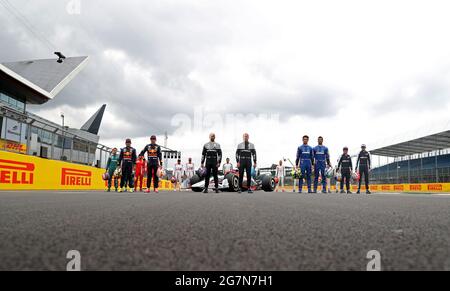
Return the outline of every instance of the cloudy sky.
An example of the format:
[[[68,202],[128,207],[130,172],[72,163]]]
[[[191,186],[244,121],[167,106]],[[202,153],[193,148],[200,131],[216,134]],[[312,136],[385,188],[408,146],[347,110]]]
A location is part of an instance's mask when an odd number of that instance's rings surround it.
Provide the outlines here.
[[[249,132],[259,152],[260,165],[268,165],[284,157],[293,159],[302,135],[309,134],[315,143],[316,137],[323,134],[335,160],[345,144],[355,151],[362,142],[372,148],[424,131],[435,131],[449,127],[450,91],[449,1],[383,1],[322,1],[173,0],[157,1],[81,0],[81,9],[66,9],[75,0],[8,0],[52,45],[32,35],[5,7],[7,0],[0,0],[0,62],[52,57],[53,46],[68,56],[90,55],[90,64],[62,93],[49,103],[29,110],[59,123],[59,112],[65,112],[67,125],[78,128],[105,102],[108,106],[101,132],[101,142],[109,146],[121,146],[125,138],[132,137],[137,148],[142,148],[151,134],[159,135],[161,144],[165,130],[169,133],[169,146],[197,159],[210,131],[214,131],[227,156],[232,156],[243,132]]]

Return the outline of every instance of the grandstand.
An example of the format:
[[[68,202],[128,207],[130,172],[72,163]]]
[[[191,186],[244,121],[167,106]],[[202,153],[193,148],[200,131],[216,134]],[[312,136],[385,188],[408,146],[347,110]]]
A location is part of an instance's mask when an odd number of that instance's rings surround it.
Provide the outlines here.
[[[374,161],[380,164],[383,159],[386,163],[373,169],[371,177],[371,182],[375,184],[393,184],[436,183],[443,183],[450,182],[450,130],[446,130],[438,133],[432,134],[387,146],[381,147],[371,151],[372,156]]]
[[[56,97],[60,91],[64,89],[86,65],[89,57],[67,57],[62,64],[53,59],[20,61],[16,62],[0,63],[0,151],[5,151],[55,160],[60,160],[78,164],[105,167],[110,151],[109,147],[99,144],[99,131],[106,105],[102,106],[80,129],[67,127],[63,124],[58,124],[32,113],[27,110],[28,105],[38,105],[46,103]]]

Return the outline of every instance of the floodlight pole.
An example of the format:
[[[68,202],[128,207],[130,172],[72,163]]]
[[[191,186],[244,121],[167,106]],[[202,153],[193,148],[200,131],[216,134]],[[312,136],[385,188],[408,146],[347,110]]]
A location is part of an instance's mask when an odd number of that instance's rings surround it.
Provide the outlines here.
[[[167,150],[168,144],[168,134],[166,130],[164,138],[164,146]],[[164,167],[166,171],[168,167],[167,166],[168,160],[167,153],[164,161]]]

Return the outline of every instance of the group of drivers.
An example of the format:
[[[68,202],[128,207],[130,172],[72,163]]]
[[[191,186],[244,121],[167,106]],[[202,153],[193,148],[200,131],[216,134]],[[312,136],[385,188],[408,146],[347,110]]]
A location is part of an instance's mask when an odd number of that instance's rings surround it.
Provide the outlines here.
[[[137,155],[136,149],[131,146],[131,140],[127,138],[125,147],[118,151],[115,147],[108,160],[106,169],[108,173],[108,193],[111,189],[113,179],[115,190],[119,192],[126,191],[128,186],[130,192],[137,191],[138,185],[142,192],[143,186],[143,176],[147,177],[146,192],[149,194],[153,180],[153,189],[157,193],[163,164],[161,147],[156,142],[156,136],[152,136],[148,145]],[[299,182],[298,192],[302,193],[304,179],[307,183],[308,193],[317,193],[320,176],[322,179],[322,192],[327,194],[327,173],[332,167],[328,148],[323,145],[324,137],[318,137],[318,145],[313,148],[309,145],[309,136],[305,135],[303,139],[303,144],[298,147],[296,161],[294,168]],[[215,142],[216,136],[212,132],[209,137],[209,142],[204,145],[202,153],[201,167],[205,169],[205,182],[204,193],[208,193],[211,174],[215,185],[214,192],[219,193],[219,181],[218,174],[222,159],[222,151],[219,143]],[[257,169],[257,156],[254,144],[249,142],[249,134],[245,133],[243,137],[243,142],[238,145],[236,152],[236,160],[239,173],[239,193],[242,193],[244,172],[247,178],[252,176],[252,169]],[[350,188],[350,182],[353,171],[352,159],[346,146],[334,172],[341,177],[340,190],[344,193],[344,185],[346,185],[347,193],[351,193]],[[369,173],[371,166],[370,154],[366,151],[366,146],[362,144],[355,168],[360,177],[359,181],[358,194],[361,190],[362,176],[365,178],[366,193],[371,194],[369,188]],[[175,190],[181,190],[182,177],[186,175],[187,181],[195,175],[195,168],[190,157],[185,168],[179,159],[175,165],[173,181],[176,185]],[[285,170],[281,160],[276,172],[278,184],[284,187]],[[232,171],[233,167],[228,158],[223,166],[224,175]],[[250,193],[254,193],[251,189],[251,179],[248,178],[246,190]],[[119,168],[121,172],[120,187],[119,186],[116,172]],[[312,190],[312,172],[315,177]],[[147,154],[147,160],[143,157]]]
[[[322,180],[322,192],[327,194],[327,172],[331,170],[335,173],[336,180],[340,180],[340,187],[341,193],[344,193],[344,183],[348,194],[351,194],[350,182],[352,177],[353,169],[352,159],[348,152],[348,147],[344,147],[343,152],[338,162],[337,168],[333,169],[330,160],[329,149],[323,145],[323,137],[318,137],[318,145],[313,148],[308,145],[309,141],[309,136],[305,135],[303,138],[303,144],[297,149],[297,157],[295,166],[295,170],[299,172],[299,191],[301,194],[303,187],[303,181],[305,178],[307,185],[308,193],[317,193],[319,178],[320,176]],[[364,176],[365,185],[367,194],[371,194],[369,186],[369,172],[371,168],[371,163],[370,154],[366,149],[366,145],[363,144],[357,159],[357,163],[355,168],[359,178],[359,182],[357,194],[361,193],[362,176]],[[314,182],[314,191],[311,187],[312,181],[311,177],[313,172],[315,177]]]
[[[107,163],[106,169],[108,173],[108,185],[107,192],[111,191],[112,183],[113,179],[116,191],[121,192],[126,191],[128,186],[130,192],[136,191],[139,183],[140,190],[142,191],[143,187],[143,178],[146,173],[147,179],[147,188],[146,192],[149,193],[153,179],[154,191],[158,193],[160,171],[162,166],[162,152],[160,146],[156,144],[156,136],[150,137],[151,143],[149,144],[143,149],[138,157],[136,149],[131,146],[131,139],[127,139],[125,143],[127,145],[118,152],[117,148],[113,149]],[[145,154],[147,154],[147,160],[143,159]],[[118,184],[119,175],[120,177],[120,188]]]

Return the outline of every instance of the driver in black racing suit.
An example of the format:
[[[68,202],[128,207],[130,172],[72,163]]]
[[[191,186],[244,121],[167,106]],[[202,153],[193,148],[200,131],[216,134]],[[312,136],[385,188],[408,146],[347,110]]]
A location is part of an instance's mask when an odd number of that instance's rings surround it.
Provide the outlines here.
[[[143,158],[146,152],[148,157],[147,170],[147,188],[146,193],[150,193],[151,187],[152,177],[153,179],[154,190],[157,194],[160,191],[158,190],[159,184],[158,169],[163,166],[161,147],[156,144],[157,139],[154,134],[150,139],[151,143],[144,148],[140,154]]]
[[[356,167],[356,168],[359,172],[360,176],[359,185],[358,189],[357,194],[360,194],[361,186],[363,175],[364,175],[365,180],[366,192],[367,194],[371,194],[369,187],[369,174],[371,167],[371,161],[370,154],[366,149],[366,145],[363,144],[361,147],[361,151],[358,156]]]
[[[121,149],[119,157],[118,162],[122,169],[122,175],[120,184],[120,188],[119,192],[126,192],[128,186],[130,192],[133,192],[134,186],[134,179],[133,174],[135,170],[135,166],[137,158],[136,148],[131,147],[131,139],[126,139],[126,147]]]
[[[243,180],[244,172],[246,172],[247,182],[247,189],[249,194],[252,194],[254,192],[251,189],[251,182],[252,178],[251,174],[252,170],[252,165],[256,171],[257,161],[257,157],[255,147],[252,143],[249,142],[249,134],[245,133],[243,136],[244,142],[238,145],[236,153],[236,157],[237,165],[239,169],[239,188],[238,192],[240,193],[242,192]],[[252,164],[253,159],[253,165]]]
[[[219,194],[219,190],[218,169],[222,161],[222,152],[221,148],[219,144],[215,142],[215,134],[211,133],[209,137],[211,142],[206,143],[203,148],[201,164],[202,168],[206,166],[205,187],[203,193],[208,193],[208,189],[210,180],[211,173],[213,174],[215,185],[215,192]]]

